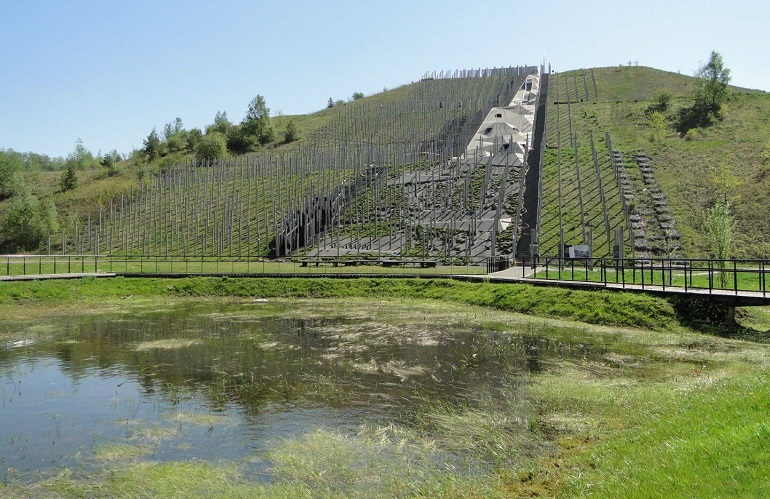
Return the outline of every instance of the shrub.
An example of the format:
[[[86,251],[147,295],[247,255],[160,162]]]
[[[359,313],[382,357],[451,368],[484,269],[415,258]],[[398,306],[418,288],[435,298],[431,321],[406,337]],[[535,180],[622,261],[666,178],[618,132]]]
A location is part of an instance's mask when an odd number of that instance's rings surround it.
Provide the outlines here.
[[[286,129],[284,133],[284,142],[289,143],[295,141],[298,137],[298,131],[296,125],[292,119],[287,124]]]
[[[211,160],[225,157],[227,153],[227,149],[224,136],[220,133],[214,132],[203,137],[198,144],[196,150],[196,156],[198,160]]]

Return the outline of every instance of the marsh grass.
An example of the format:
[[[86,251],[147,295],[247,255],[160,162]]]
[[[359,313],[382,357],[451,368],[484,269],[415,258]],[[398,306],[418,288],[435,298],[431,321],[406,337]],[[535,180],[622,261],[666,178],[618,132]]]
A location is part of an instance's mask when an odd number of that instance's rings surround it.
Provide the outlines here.
[[[416,442],[413,436],[401,430],[395,432],[378,430],[351,436],[325,430],[318,430],[299,439],[286,441],[269,454],[275,473],[287,483],[312,490],[314,495],[322,497],[405,497],[409,496],[484,497],[503,497],[501,479],[493,474],[459,472],[447,457],[429,442]]]
[[[198,339],[186,339],[173,338],[169,339],[166,339],[142,342],[138,344],[135,348],[136,351],[147,351],[155,349],[170,350],[180,349],[203,344],[203,341]]]
[[[610,369],[592,362],[572,362],[532,379],[532,389],[542,430],[554,439],[561,450],[519,477],[512,485],[517,494],[561,494],[571,497],[671,497],[675,496],[702,497],[761,496],[767,480],[765,453],[758,449],[767,444],[765,433],[767,424],[762,412],[767,409],[769,350],[764,346],[685,334],[676,339],[670,337],[650,346],[642,365],[632,358],[613,359],[631,365],[622,369]]]
[[[212,427],[216,425],[220,425],[226,422],[228,418],[224,415],[212,414],[201,414],[180,412],[173,415],[169,419],[175,422],[185,423],[194,425]]]
[[[100,463],[104,463],[114,461],[122,461],[135,460],[152,453],[152,448],[142,445],[133,445],[113,443],[114,444],[105,444],[96,446],[93,451],[93,456],[96,461]]]
[[[165,426],[157,424],[150,424],[128,429],[127,436],[129,441],[139,442],[144,445],[149,445],[156,446],[165,441],[173,439],[179,435],[181,431],[179,427],[175,426]]]

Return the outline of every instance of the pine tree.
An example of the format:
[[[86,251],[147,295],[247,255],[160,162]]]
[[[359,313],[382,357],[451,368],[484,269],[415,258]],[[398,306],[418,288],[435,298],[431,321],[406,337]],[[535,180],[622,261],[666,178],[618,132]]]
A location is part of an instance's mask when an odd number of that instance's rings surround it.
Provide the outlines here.
[[[153,129],[146,139],[144,141],[144,147],[143,149],[145,154],[150,161],[152,161],[160,157],[161,145],[161,140],[157,131],[154,127]]]
[[[264,97],[258,95],[250,102],[247,113],[241,125],[241,129],[246,136],[253,137],[260,145],[264,145],[275,140],[275,132],[270,119],[270,111],[266,104]]]
[[[60,181],[60,187],[62,192],[64,192],[75,189],[78,181],[74,163],[68,162],[67,166],[62,174]]]

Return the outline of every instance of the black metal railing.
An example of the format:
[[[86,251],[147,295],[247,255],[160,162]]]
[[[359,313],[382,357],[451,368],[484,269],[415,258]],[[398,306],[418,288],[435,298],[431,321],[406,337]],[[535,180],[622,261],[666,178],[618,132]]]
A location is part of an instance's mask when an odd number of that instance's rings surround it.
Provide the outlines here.
[[[687,290],[729,291],[734,293],[747,292],[761,293],[763,297],[767,297],[770,278],[770,260],[760,259],[731,259],[727,260],[707,259],[681,259],[647,258],[643,259],[587,258],[577,258],[543,257],[539,261],[520,263],[528,267],[528,277],[535,279],[569,281],[607,285],[618,285],[622,288],[629,287],[653,288],[657,289],[680,288]]]
[[[491,264],[492,259],[485,257],[449,259],[397,256],[378,257],[374,256],[302,257],[275,259],[236,257],[130,256],[100,255],[1,255],[0,260],[0,277],[29,276],[112,274],[131,276],[154,275],[263,275],[352,274],[434,274],[438,275],[467,274],[482,274],[496,270],[503,270],[502,263]]]

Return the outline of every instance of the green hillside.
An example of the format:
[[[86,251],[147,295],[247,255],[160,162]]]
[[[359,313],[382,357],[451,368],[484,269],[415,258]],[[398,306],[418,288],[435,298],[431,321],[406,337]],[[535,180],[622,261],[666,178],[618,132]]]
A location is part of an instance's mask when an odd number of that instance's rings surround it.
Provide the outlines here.
[[[117,164],[111,173],[95,165],[78,171],[78,187],[61,193],[61,171],[24,171],[25,181],[38,198],[54,200],[60,228],[51,235],[51,251],[58,252],[65,237],[68,252],[92,251],[134,253],[266,254],[278,219],[311,194],[325,196],[344,182],[367,175],[365,165],[388,161],[390,175],[417,168],[418,158],[440,147],[442,153],[458,155],[486,108],[511,96],[512,81],[491,77],[422,81],[306,115],[271,117],[276,139],[256,152],[228,157],[224,168],[206,173],[208,185],[194,184],[196,159],[193,151],[182,149],[151,161],[139,154]],[[632,224],[645,230],[650,248],[637,253],[653,256],[708,256],[703,227],[704,211],[725,196],[731,201],[736,224],[736,257],[760,257],[770,254],[770,201],[770,94],[733,87],[717,121],[686,133],[678,131],[681,111],[691,105],[696,78],[643,67],[613,67],[555,73],[550,80],[541,206],[541,255],[556,255],[562,231],[565,244],[580,244],[591,234],[595,256],[611,256],[615,230],[624,229],[624,251],[628,257],[635,246],[626,228]],[[393,237],[393,212],[403,212],[408,196],[381,186],[369,193],[362,183],[361,196],[344,220],[361,224],[368,237]],[[625,168],[625,200],[606,141],[607,133]],[[296,125],[299,137],[287,144],[281,140],[289,121]],[[646,184],[646,159],[635,162],[640,151],[647,155],[655,182]],[[637,223],[627,221],[623,204],[640,213]],[[0,217],[5,218],[12,199],[0,200]],[[361,234],[361,228],[340,231],[345,237]],[[663,125],[654,126],[653,112],[663,115]],[[476,174],[470,189],[478,189]],[[45,242],[37,251],[47,251]]]
[[[387,185],[406,171],[420,171],[424,162],[437,163],[462,152],[485,114],[494,105],[509,101],[525,76],[535,68],[507,68],[455,78],[428,79],[368,98],[358,98],[304,117],[273,117],[273,136],[252,153],[211,158],[191,153],[190,131],[182,129],[181,122],[166,125],[161,139],[155,130],[145,141],[145,149],[111,171],[88,169],[78,171],[79,186],[61,193],[56,171],[30,179],[38,196],[54,198],[63,221],[62,231],[51,234],[51,252],[217,256],[282,256],[305,244],[292,225],[309,203],[330,203],[335,214],[334,229],[337,242],[364,236],[396,238],[389,214],[397,210],[403,218],[408,210],[404,191]],[[200,141],[219,135],[230,149],[232,131],[246,128],[246,119],[238,126],[219,114]],[[295,123],[300,135],[289,143],[274,139],[289,122]],[[330,231],[331,220],[327,212],[322,230]],[[416,226],[408,230],[420,232]]]
[[[641,176],[632,158],[642,150],[649,158],[655,180],[667,202],[673,222],[681,236],[682,252],[687,256],[708,256],[703,227],[704,211],[725,195],[731,200],[736,224],[736,248],[734,254],[739,257],[761,257],[770,254],[770,224],[767,217],[770,207],[767,196],[770,187],[770,94],[732,87],[722,110],[722,117],[709,126],[695,129],[688,134],[677,131],[680,112],[692,104],[692,96],[698,82],[695,78],[643,67],[614,67],[559,73],[552,83],[549,108],[547,141],[553,148],[546,157],[544,198],[543,203],[543,241],[546,254],[555,254],[558,237],[557,157],[557,151],[561,155],[563,199],[562,214],[566,243],[580,243],[580,220],[575,183],[574,150],[569,138],[571,133],[576,135],[583,181],[584,218],[594,231],[595,249],[606,243],[596,178],[588,145],[589,135],[593,133],[597,146],[611,224],[620,226],[622,210],[604,135],[610,133],[613,149],[622,152],[629,180],[641,184]],[[656,131],[651,124],[651,116],[656,110],[664,116],[664,126]],[[667,105],[661,107],[661,95],[669,95]],[[645,200],[638,194],[633,201],[641,205]],[[626,239],[627,253],[631,246]]]

